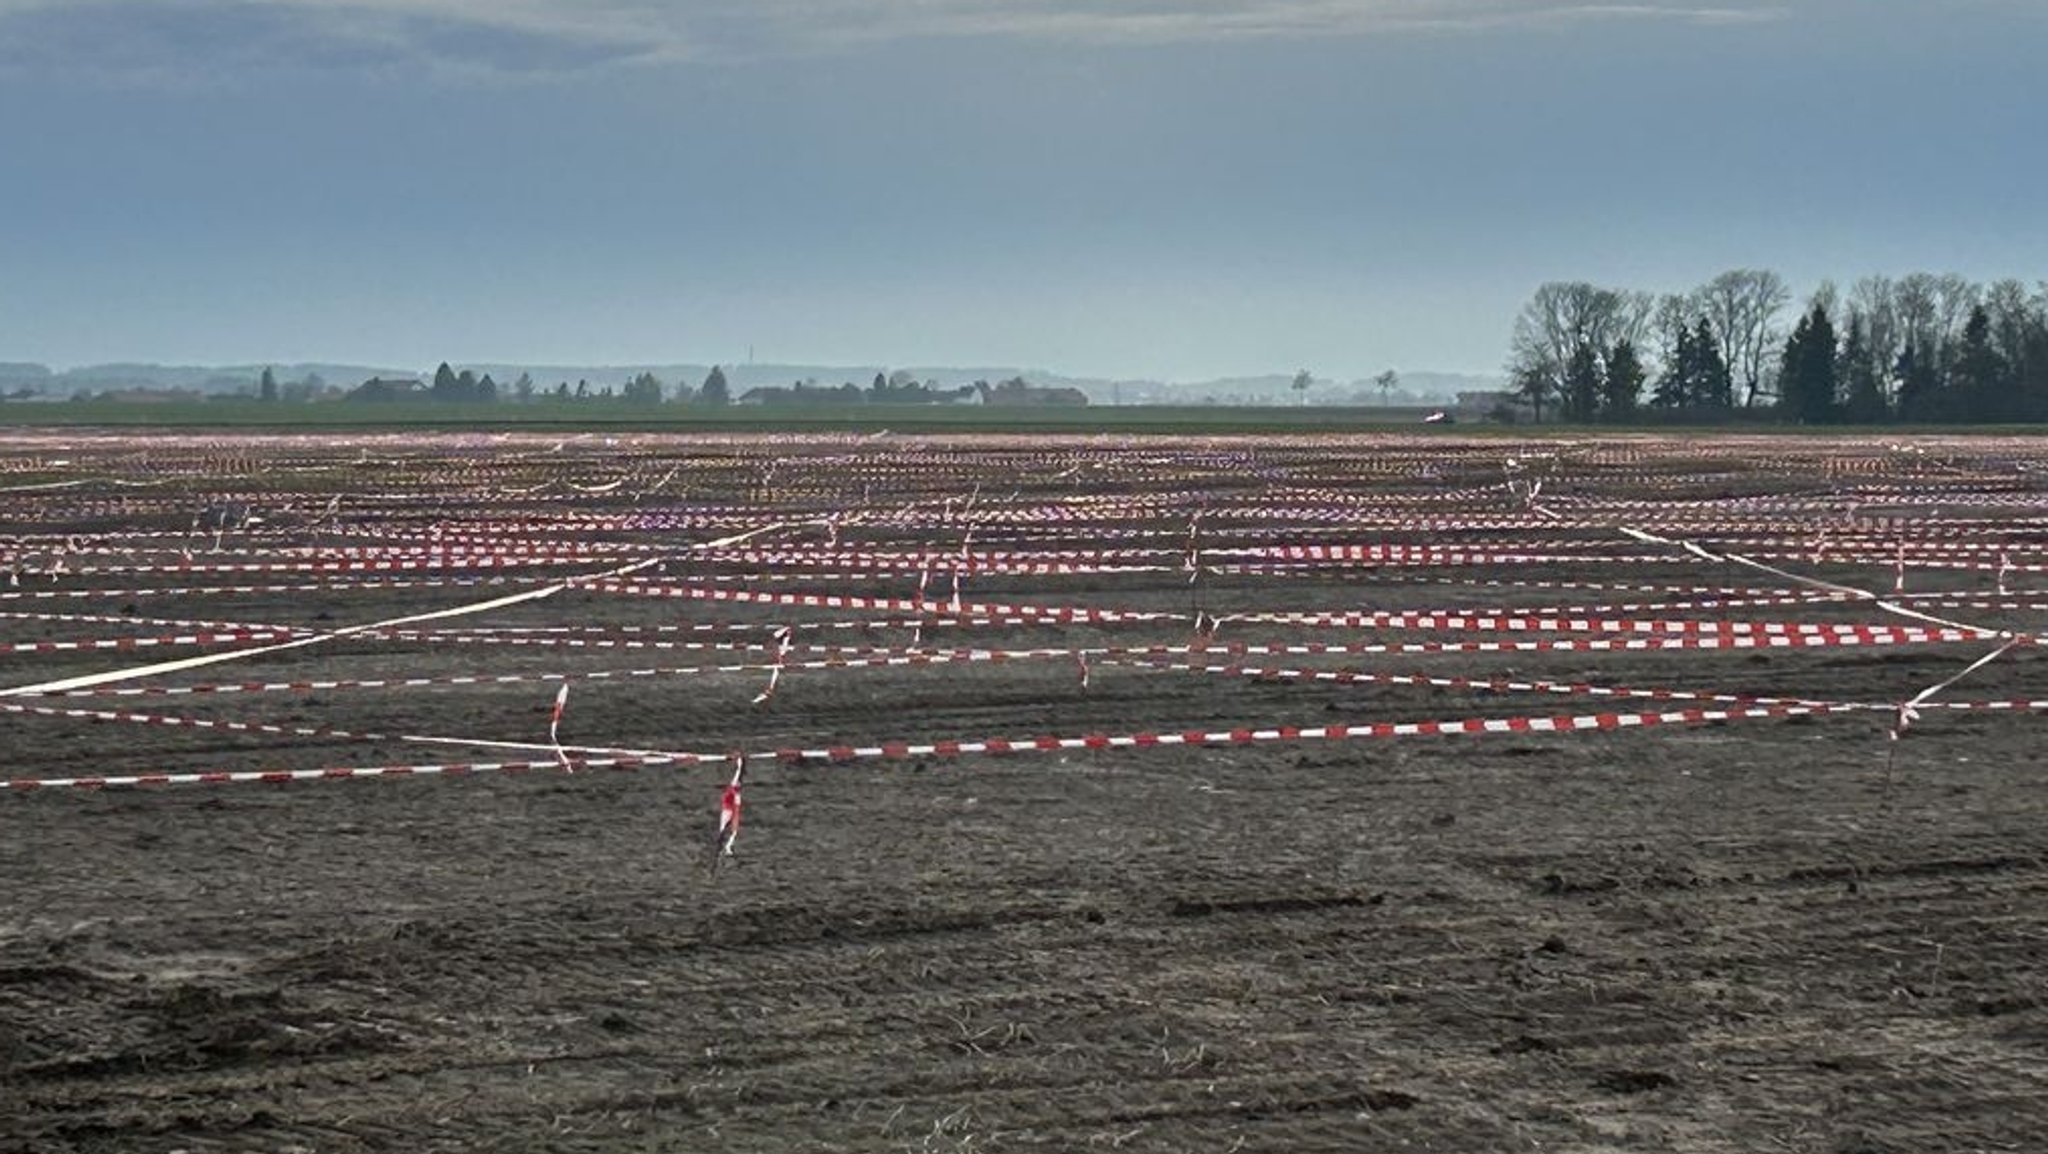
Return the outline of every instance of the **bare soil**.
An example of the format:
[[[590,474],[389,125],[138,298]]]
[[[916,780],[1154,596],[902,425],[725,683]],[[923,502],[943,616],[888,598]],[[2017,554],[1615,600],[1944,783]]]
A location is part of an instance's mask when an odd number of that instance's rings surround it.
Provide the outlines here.
[[[2048,1131],[2048,749],[2034,710],[1928,711],[1895,743],[1888,709],[1628,730],[794,763],[756,757],[736,857],[709,868],[720,765],[248,785],[0,791],[0,1151],[1286,1150],[1892,1152],[2039,1150]],[[173,449],[120,437],[69,443],[5,441],[3,486],[90,474],[89,485],[0,493],[16,562],[68,536],[127,555],[73,553],[67,574],[28,571],[14,590],[110,590],[84,598],[1,601],[0,642],[174,634],[77,615],[337,627],[497,597],[778,518],[915,506],[916,516],[844,529],[843,549],[961,548],[942,503],[984,483],[974,550],[1159,549],[1153,572],[970,575],[965,600],[1173,610],[1152,625],[930,625],[926,648],[1186,644],[1193,609],[1225,617],[1217,642],[1458,640],[1507,634],[1294,627],[1229,619],[1279,609],[1554,608],[1688,600],[1683,594],[1485,584],[1503,581],[1786,589],[1786,582],[1726,563],[1603,561],[1659,551],[1595,528],[1422,529],[1293,514],[1337,495],[1444,496],[1431,515],[1522,517],[1498,483],[1503,444],[1234,441],[1198,446],[650,440],[619,446],[443,438],[361,444],[285,438]],[[789,671],[761,705],[773,626],[870,622],[889,612],[715,604],[577,589],[410,637],[356,637],[134,682],[130,688],[399,677],[613,675],[572,682],[565,744],[692,751],[1674,709],[1679,703],[1150,668],[1097,659],[1084,688],[1071,657]],[[547,757],[398,741],[409,734],[544,743],[553,681],[380,688],[3,698],[20,704],[388,734],[368,741],[0,712],[0,779]],[[1563,461],[1543,492],[1579,518],[1637,525],[1704,501],[1798,543],[1831,511],[1742,511],[1727,493],[1878,503],[1902,491],[1950,494],[1893,538],[2006,542],[2014,563],[2041,562],[2037,503],[2008,467],[2014,450],[1948,450],[1948,470],[1893,464],[1879,448],[1783,439],[1765,453],[1650,443],[1613,462]],[[1995,647],[1975,642],[1867,647],[1258,658],[1289,669],[1557,680],[1886,705],[1907,699]],[[371,576],[75,572],[99,564],[177,565],[139,533],[185,531],[197,505],[246,496],[276,520],[196,545],[190,564],[417,545],[413,532],[592,546],[588,564]],[[1566,564],[1319,566],[1294,573],[1180,572],[1190,491],[1200,491],[1210,543],[1583,543],[1587,560]],[[650,581],[908,598],[918,577],[692,556]],[[1999,599],[1987,571],[1915,570],[1910,589],[2005,606],[1927,610],[2005,629],[2038,628],[2047,578],[2022,573]],[[0,654],[0,689],[211,650]],[[1614,618],[1902,623],[1865,603],[1600,612]],[[2024,645],[1942,694],[1940,700],[2048,699],[2048,662]],[[1045,528],[1055,495],[1158,495],[1161,510]],[[906,626],[797,629],[795,661],[811,643],[905,649]],[[1890,569],[1785,564],[1881,592]],[[141,593],[265,582],[313,585],[281,592]],[[806,526],[774,540],[821,558],[825,530]],[[691,487],[631,498],[673,467]],[[323,531],[309,517],[336,492],[342,515]],[[504,643],[515,626],[583,630]],[[658,648],[679,641],[743,643],[742,651]],[[737,672],[619,674],[743,663]],[[634,529],[587,517],[669,518]],[[738,529],[678,524],[716,513]]]

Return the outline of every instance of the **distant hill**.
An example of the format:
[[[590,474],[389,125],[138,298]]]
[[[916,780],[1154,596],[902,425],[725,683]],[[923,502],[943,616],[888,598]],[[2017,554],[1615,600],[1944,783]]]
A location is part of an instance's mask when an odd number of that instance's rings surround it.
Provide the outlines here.
[[[1290,405],[1303,403],[1325,405],[1424,405],[1450,401],[1460,392],[1502,388],[1502,378],[1484,375],[1418,371],[1400,373],[1397,386],[1383,397],[1379,387],[1369,378],[1346,380],[1313,377],[1305,396],[1293,390],[1294,373],[1218,379],[1195,383],[1122,382],[1110,387],[1121,394],[1121,403],[1205,405]],[[1110,400],[1088,382],[1065,382],[1090,390],[1091,398],[1101,403]]]
[[[753,387],[790,385],[800,381],[828,387],[850,382],[865,388],[878,372],[886,376],[900,372],[945,389],[981,381],[996,382],[1020,376],[1037,386],[1078,388],[1095,404],[1257,405],[1301,403],[1303,398],[1292,390],[1293,373],[1192,382],[1082,377],[1020,366],[893,366],[778,363],[721,365],[735,394]],[[648,371],[672,388],[679,382],[698,387],[712,367],[708,364],[639,364],[600,366],[525,365],[505,363],[456,366],[490,374],[501,384],[516,380],[521,373],[530,373],[537,386],[588,381],[593,389],[622,383]],[[1449,402],[1459,392],[1501,388],[1503,379],[1495,376],[1422,371],[1401,374],[1399,386],[1386,399],[1395,406]],[[1380,405],[1382,397],[1371,379],[1339,380],[1316,378],[1308,392],[1308,403]]]
[[[785,386],[801,381],[830,386],[849,382],[865,388],[878,372],[889,375],[900,371],[943,388],[1022,377],[1034,385],[1077,388],[1095,405],[1132,404],[1220,405],[1381,404],[1380,392],[1370,379],[1340,380],[1315,378],[1305,398],[1292,389],[1292,372],[1194,382],[1077,377],[1036,368],[1012,366],[901,366],[778,363],[722,365],[734,394],[759,386]],[[64,396],[115,389],[193,389],[207,394],[253,392],[264,368],[270,367],[281,384],[313,379],[347,389],[373,377],[430,379],[436,366],[405,368],[382,365],[330,363],[290,363],[207,366],[124,363],[96,364],[55,371],[41,364],[0,362],[0,390]],[[709,362],[590,365],[471,362],[452,366],[488,375],[507,388],[524,373],[541,389],[587,381],[592,390],[621,386],[643,373],[653,373],[672,394],[679,383],[696,388],[711,370]],[[1398,406],[1447,402],[1458,392],[1501,388],[1503,380],[1497,376],[1418,371],[1401,373],[1399,387],[1385,400]]]
[[[39,364],[0,364],[0,389],[26,388],[37,393],[68,395],[82,390],[96,392],[114,389],[191,389],[206,393],[254,392],[265,367],[270,368],[280,383],[300,382],[314,376],[327,385],[352,386],[373,376],[418,376],[417,370],[328,363],[288,363],[214,366],[165,365],[150,363],[106,363],[55,371]]]
[[[0,362],[0,387],[11,387],[40,384],[49,380],[52,374],[46,366],[40,364]]]

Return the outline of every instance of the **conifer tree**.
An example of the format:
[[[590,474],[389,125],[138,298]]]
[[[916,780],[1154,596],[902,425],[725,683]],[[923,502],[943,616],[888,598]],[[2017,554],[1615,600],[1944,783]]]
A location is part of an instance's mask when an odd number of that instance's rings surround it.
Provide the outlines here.
[[[1682,410],[1690,406],[1691,400],[1689,392],[1690,374],[1697,357],[1693,344],[1693,335],[1690,326],[1679,324],[1675,328],[1670,358],[1659,378],[1651,399],[1651,405],[1659,409]]]
[[[1573,351],[1566,368],[1561,399],[1562,416],[1565,420],[1583,423],[1592,421],[1597,412],[1602,386],[1602,380],[1598,356],[1590,343],[1580,343]]]
[[[709,405],[722,406],[731,402],[729,385],[721,367],[714,365],[708,374],[700,390],[699,398],[701,402]]]
[[[1609,423],[1626,423],[1635,415],[1646,374],[1632,341],[1624,337],[1615,342],[1607,355],[1600,402],[1600,419]]]
[[[1694,409],[1724,411],[1732,409],[1734,404],[1733,376],[1709,322],[1702,316],[1696,326],[1692,343],[1695,357],[1688,383],[1689,407]]]
[[[1852,424],[1875,424],[1883,422],[1888,415],[1880,372],[1866,335],[1863,317],[1852,312],[1838,365],[1838,373],[1844,392],[1844,418]]]
[[[1800,318],[1784,346],[1780,364],[1780,407],[1788,418],[1801,424],[1816,425],[1834,422],[1837,414],[1836,385],[1836,362],[1838,354],[1833,326],[1823,303],[1816,303],[1811,310]]]
[[[1897,410],[1900,420],[1908,422],[1926,422],[1940,419],[1943,410],[1941,383],[1931,358],[1925,354],[1916,340],[1909,337],[1894,368],[1898,384]]]
[[[1949,392],[1953,419],[1972,422],[2010,420],[2017,416],[2017,406],[2011,403],[2015,391],[2007,387],[2005,362],[1992,343],[1989,314],[1981,304],[1971,310],[1955,355]]]

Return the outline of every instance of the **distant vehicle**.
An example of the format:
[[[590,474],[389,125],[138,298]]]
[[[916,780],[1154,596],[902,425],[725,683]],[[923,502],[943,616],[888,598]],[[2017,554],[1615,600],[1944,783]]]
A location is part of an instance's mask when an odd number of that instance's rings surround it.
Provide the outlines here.
[[[1423,418],[1423,423],[1455,423],[1455,417],[1445,410],[1435,410]]]

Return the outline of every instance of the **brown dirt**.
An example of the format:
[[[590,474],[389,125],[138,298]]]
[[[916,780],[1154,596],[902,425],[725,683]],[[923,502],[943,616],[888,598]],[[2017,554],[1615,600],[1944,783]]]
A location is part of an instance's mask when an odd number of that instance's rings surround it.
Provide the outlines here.
[[[2048,810],[2038,716],[2017,712],[1930,713],[1889,753],[1883,712],[1570,735],[1501,735],[792,765],[756,762],[735,864],[706,869],[718,767],[37,793],[0,795],[0,1151],[1282,1150],[1923,1152],[2037,1149],[2048,1124]],[[564,741],[688,749],[1593,712],[1610,700],[1100,668],[1083,690],[1069,660],[795,672],[758,708],[761,671],[577,682]],[[1676,596],[1409,583],[1412,576],[1762,585],[1753,573],[1702,564],[1330,572],[1301,578],[1217,577],[1191,595],[1181,575],[972,578],[968,598],[1137,607],[1569,606]],[[1302,659],[1309,668],[1597,679],[1602,683],[1892,702],[1952,674],[1988,645],[1869,649]],[[436,761],[435,748],[0,714],[0,777]],[[544,734],[551,683],[58,700],[49,705],[532,741]],[[458,643],[357,640],[163,678],[164,685],[307,678],[570,672],[765,660],[765,655]],[[447,606],[524,587],[499,586],[90,599],[0,609],[326,624]],[[851,621],[848,611],[749,610],[579,592],[460,625]],[[1184,642],[1185,627],[934,629],[939,644]],[[1947,698],[2048,697],[2048,663],[2025,648],[1953,689]],[[1830,443],[1786,441],[1738,475],[1760,492],[1815,486]],[[174,654],[0,656],[7,686]],[[85,509],[40,497],[0,533],[93,531]],[[0,640],[120,635],[116,626],[0,619]],[[1717,615],[1742,620],[1884,620],[1869,609],[1762,607]],[[909,595],[912,578],[738,585]],[[136,506],[97,531],[178,526],[190,514]],[[928,527],[866,532],[868,542],[959,542]],[[833,644],[905,644],[902,628],[834,633]],[[1915,576],[1984,597],[1984,573]],[[1309,631],[1225,625],[1244,641],[1310,636]],[[1273,444],[1267,458],[1307,472],[1317,455]],[[1176,478],[1148,464],[1131,488],[1165,492]],[[1171,550],[1185,516],[1142,522]],[[451,524],[488,506],[438,497]],[[1363,534],[1273,527],[1275,540]],[[363,512],[360,544],[398,518]],[[125,591],[145,582],[110,576],[68,579]],[[202,473],[178,493],[227,489]],[[758,565],[691,570],[759,578]],[[442,468],[428,445],[408,468]]]

